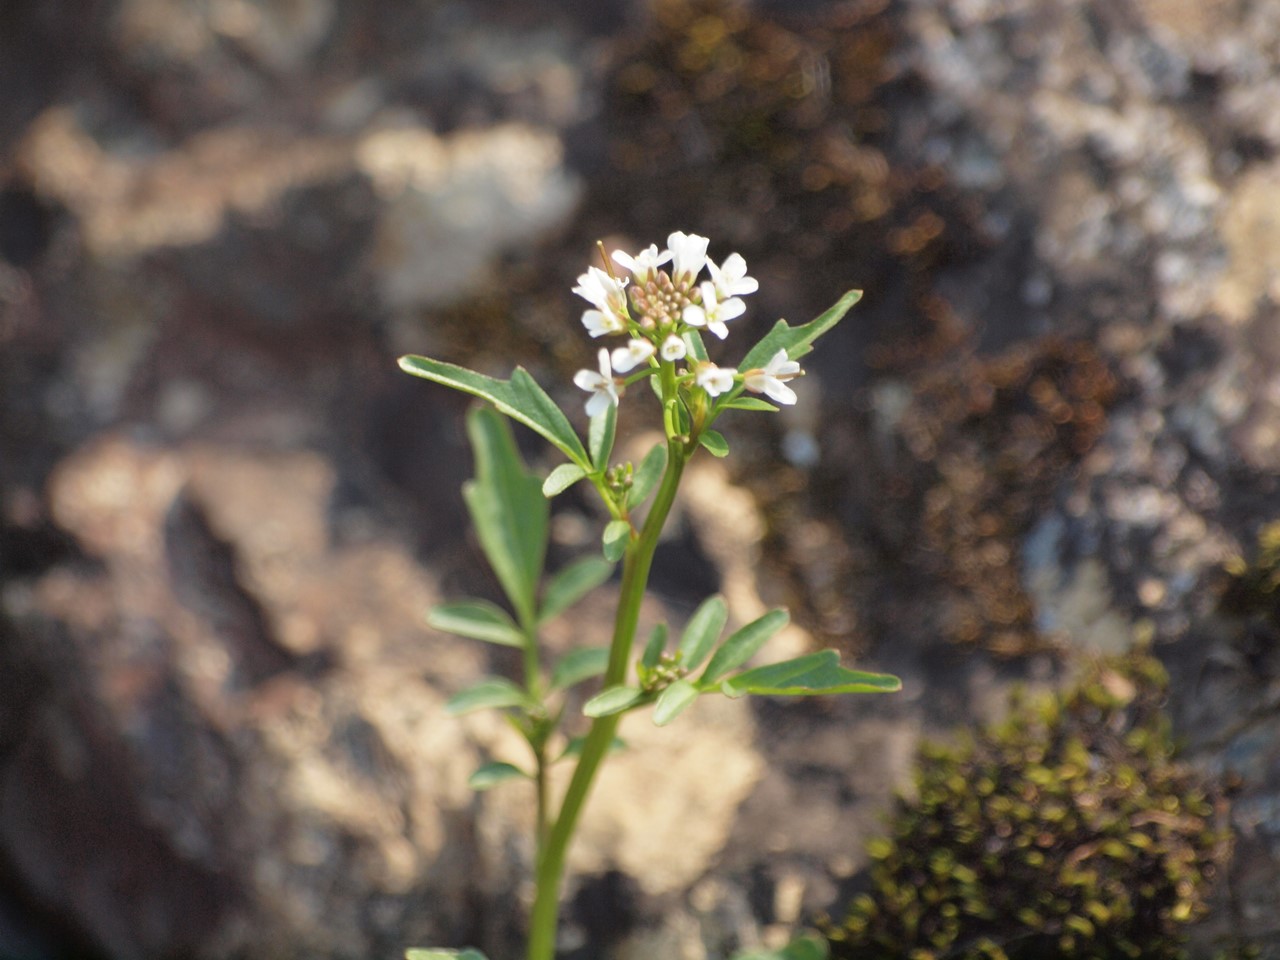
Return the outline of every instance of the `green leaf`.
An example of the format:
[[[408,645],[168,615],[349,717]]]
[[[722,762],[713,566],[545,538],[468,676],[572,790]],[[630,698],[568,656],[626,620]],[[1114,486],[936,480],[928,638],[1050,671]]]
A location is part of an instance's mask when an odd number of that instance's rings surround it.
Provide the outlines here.
[[[467,428],[476,459],[476,479],[464,485],[463,494],[484,553],[517,613],[517,620],[523,624],[533,623],[535,611],[535,591],[541,576],[546,551],[550,508],[541,491],[541,483],[526,469],[517,449],[508,423],[490,408],[478,407],[468,413]]]
[[[658,623],[653,627],[640,661],[642,666],[651,670],[658,664],[665,649],[668,638],[668,626],[664,623]]]
[[[638,506],[644,502],[662,477],[667,465],[668,453],[665,442],[659,442],[647,453],[634,473],[632,485],[627,502],[631,506]]]
[[[600,676],[606,671],[609,657],[609,649],[604,647],[576,649],[565,655],[556,665],[552,674],[551,683],[552,689],[563,689],[595,676]]]
[[[485,791],[503,782],[517,778],[532,779],[531,775],[513,764],[495,761],[486,763],[473,772],[468,781],[468,786],[473,790],[478,792]]]
[[[580,756],[586,741],[586,736],[579,736],[571,739],[560,756],[556,760],[561,760]],[[627,745],[625,741],[618,737],[614,737],[606,753],[611,753],[625,749]]]
[[[614,444],[616,433],[617,405],[610,403],[603,412],[591,418],[589,426],[589,437],[588,444],[591,458],[598,473],[607,469]]]
[[[563,452],[572,461],[587,470],[591,470],[591,463],[579,438],[565,415],[550,397],[523,368],[517,367],[509,380],[505,381],[483,375],[462,367],[419,356],[410,355],[399,358],[399,366],[406,372],[488,400],[501,412],[534,430]]]
[[[475,949],[469,948],[460,950],[435,948],[411,948],[405,951],[405,960],[488,960],[485,954]]]
[[[706,449],[714,456],[721,458],[726,457],[729,452],[729,447],[725,438],[717,431],[708,428],[702,432],[698,438],[700,445]]]
[[[733,633],[715,653],[699,680],[699,684],[704,690],[744,663],[771,637],[789,621],[789,613],[784,609],[777,607]]]
[[[860,693],[894,692],[901,689],[901,680],[891,675],[850,670],[839,665],[839,652],[830,649],[797,658],[748,670],[726,680],[721,685],[722,691],[728,696],[736,698],[744,695],[803,696]]]
[[[646,700],[646,695],[641,689],[619,685],[608,688],[587,701],[583,708],[584,715],[594,719],[618,714]]]
[[[689,354],[695,362],[700,361],[705,362],[709,360],[709,356],[703,340],[699,332],[695,330],[688,330],[684,335],[685,340],[689,350]]]
[[[770,403],[754,397],[740,396],[721,404],[721,409],[737,409],[755,411],[777,412],[779,408]]]
[[[830,953],[828,940],[821,937],[806,935],[795,940],[783,948],[775,950],[753,950],[734,954],[731,960],[828,960]]]
[[[460,636],[520,648],[525,647],[525,637],[507,612],[491,602],[478,599],[473,599],[435,606],[428,614],[427,623],[435,629]]]
[[[653,714],[653,721],[658,727],[667,725],[696,700],[700,692],[692,683],[683,679],[677,679],[664,689],[657,698]]]
[[[499,677],[489,677],[453,695],[446,704],[445,710],[452,715],[461,715],[478,710],[491,708],[528,707],[533,705],[525,691],[507,679]]]
[[[628,520],[617,519],[610,522],[606,527],[603,533],[603,550],[605,558],[611,562],[616,562],[622,558],[628,545],[631,531],[631,526]]]
[[[714,647],[727,621],[728,614],[726,602],[720,595],[714,595],[706,600],[699,606],[685,626],[678,649],[681,666],[691,671],[700,666]]]
[[[744,372],[756,368],[763,368],[779,349],[786,349],[789,359],[796,360],[811,351],[813,341],[835,326],[851,307],[861,299],[862,291],[852,290],[843,295],[834,305],[818,317],[808,323],[795,327],[790,326],[785,320],[779,320],[768,334],[752,348],[738,365],[737,369]]]
[[[608,580],[614,567],[614,563],[597,556],[589,556],[573,562],[556,573],[544,589],[542,604],[538,619],[538,623],[544,623],[570,608],[591,591]]]
[[[542,485],[543,496],[550,499],[565,491],[587,475],[587,471],[577,464],[569,463],[557,466],[544,481]]]

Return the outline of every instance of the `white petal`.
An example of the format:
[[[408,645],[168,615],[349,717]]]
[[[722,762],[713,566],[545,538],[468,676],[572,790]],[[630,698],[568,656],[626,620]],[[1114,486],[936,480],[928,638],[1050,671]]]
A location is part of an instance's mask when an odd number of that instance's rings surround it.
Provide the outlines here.
[[[684,358],[687,353],[687,349],[683,339],[674,334],[670,334],[664,341],[662,345],[661,352],[662,359],[669,362],[673,362]]]
[[[612,353],[611,357],[614,369],[624,373],[647,361],[655,352],[655,347],[650,341],[641,339],[633,339],[624,347],[616,348]]]
[[[685,307],[682,314],[682,318],[685,324],[696,327],[701,327],[707,325],[707,314],[701,306],[693,304]]]
[[[581,389],[589,391],[599,391],[603,385],[604,379],[598,372],[585,369],[581,369],[575,373],[573,380],[574,384]]]
[[[765,377],[764,391],[767,396],[779,403],[786,405],[794,405],[798,399],[794,391],[783,382],[773,377]]]
[[[585,406],[585,411],[589,417],[594,417],[606,411],[610,405],[616,403],[616,398],[606,391],[602,390],[594,393],[587,399]]]

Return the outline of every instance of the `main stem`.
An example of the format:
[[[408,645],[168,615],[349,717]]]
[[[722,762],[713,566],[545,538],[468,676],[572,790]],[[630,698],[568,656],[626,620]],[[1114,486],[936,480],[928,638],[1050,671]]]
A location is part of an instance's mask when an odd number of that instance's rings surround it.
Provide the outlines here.
[[[530,921],[528,960],[553,960],[559,915],[559,895],[568,846],[600,765],[613,742],[622,715],[614,715],[593,721],[557,817],[548,834],[537,861],[535,900]],[[668,466],[642,529],[625,554],[620,594],[608,664],[603,683],[605,688],[625,683],[641,605],[659,537],[675,498],[687,455],[684,444],[678,439],[668,441]]]

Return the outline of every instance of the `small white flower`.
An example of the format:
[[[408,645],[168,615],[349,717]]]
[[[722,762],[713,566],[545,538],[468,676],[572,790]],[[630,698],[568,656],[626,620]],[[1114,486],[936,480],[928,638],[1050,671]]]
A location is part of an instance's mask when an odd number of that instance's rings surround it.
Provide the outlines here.
[[[624,280],[620,282],[598,267],[590,267],[586,273],[578,277],[578,284],[572,291],[587,300],[598,309],[585,311],[582,322],[592,337],[625,331],[628,314]]]
[[[634,338],[630,340],[626,346],[617,348],[613,351],[611,357],[614,370],[623,373],[627,372],[644,363],[655,354],[656,349],[653,343],[645,339]]]
[[[617,406],[619,398],[617,383],[614,379],[610,363],[609,350],[601,348],[598,355],[599,372],[583,369],[575,374],[573,383],[581,389],[591,392],[591,396],[586,401],[585,408],[588,416],[593,417],[605,411],[610,404]]]
[[[731,297],[722,301],[717,301],[715,285],[705,280],[701,285],[702,305],[692,304],[684,308],[682,316],[685,323],[694,327],[705,327],[721,339],[726,339],[728,332],[725,321],[738,317],[745,312],[745,303],[736,297]]]
[[[764,368],[751,370],[744,375],[744,385],[750,391],[765,394],[776,402],[787,405],[796,404],[797,397],[795,393],[784,381],[801,375],[802,371],[798,362],[789,360],[785,349],[779,349]]]
[[[620,250],[613,251],[612,256],[613,260],[630,272],[637,284],[644,285],[655,277],[657,268],[671,260],[673,254],[668,250],[659,253],[656,244],[652,244],[646,249],[641,251],[634,257]]]
[[[731,253],[720,267],[708,259],[707,266],[718,294],[722,299],[756,292],[760,288],[757,280],[746,275],[747,266],[744,258],[739,253]]]
[[[667,336],[661,347],[661,355],[662,359],[669,362],[673,362],[684,358],[687,353],[687,348],[683,339],[674,333]]]
[[[626,322],[616,314],[611,312],[598,310],[586,310],[582,317],[582,323],[593,339],[608,334],[622,333],[626,332]]]
[[[670,234],[668,238],[668,250],[663,253],[669,253],[673,261],[673,280],[677,286],[684,284],[691,285],[707,262],[706,253],[710,239],[694,234],[687,235],[678,231]]]
[[[709,361],[699,364],[695,374],[695,383],[704,390],[710,396],[714,398],[732,389],[734,385],[736,370],[732,368],[722,368]]]

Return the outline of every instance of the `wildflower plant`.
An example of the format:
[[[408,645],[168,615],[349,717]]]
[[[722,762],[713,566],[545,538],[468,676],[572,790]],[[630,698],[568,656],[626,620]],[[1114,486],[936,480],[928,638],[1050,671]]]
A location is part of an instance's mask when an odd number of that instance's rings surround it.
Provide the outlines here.
[[[804,374],[798,360],[859,301],[861,291],[850,291],[822,315],[800,327],[779,322],[732,367],[712,360],[702,333],[727,341],[758,284],[736,252],[719,264],[708,258],[709,239],[674,231],[661,251],[654,244],[632,256],[620,251],[580,276],[573,292],[590,304],[581,321],[590,338],[603,341],[592,366],[578,371],[573,383],[584,392],[589,428],[585,443],[553,398],[520,366],[505,381],[423,356],[405,356],[398,361],[404,371],[486,400],[467,419],[478,475],[464,487],[464,498],[480,543],[511,608],[474,598],[435,607],[428,619],[435,628],[455,634],[522,650],[523,677],[488,677],[449,700],[450,713],[500,709],[528,743],[529,757],[485,763],[470,779],[475,790],[512,780],[531,782],[535,797],[535,897],[529,922],[528,960],[553,960],[566,852],[601,764],[616,744],[622,715],[651,706],[653,723],[666,726],[701,696],[798,696],[895,691],[901,687],[896,677],[844,668],[834,649],[750,668],[747,661],[789,621],[786,609],[776,608],[724,636],[729,614],[723,597],[713,595],[698,606],[673,644],[666,624],[657,625],[633,662],[639,611],[659,538],[675,499],[687,462],[700,450],[726,457],[729,443],[714,425],[730,411],[769,412],[798,401],[790,382]],[[544,571],[551,499],[581,481],[593,486],[609,518],[602,531],[601,554],[581,558],[547,578]],[[607,646],[584,646],[546,664],[539,645],[539,629],[609,579],[617,562],[622,564],[612,638]],[[635,464],[614,460],[618,406],[638,395],[660,417],[664,437]],[[518,453],[510,428],[501,414],[535,431],[567,459],[543,480],[532,475]],[[590,725],[585,735],[566,740],[561,734],[569,688],[598,678],[602,689],[581,708]],[[564,796],[553,798],[547,770],[556,762],[574,764]],[[414,949],[409,960],[479,956],[476,951]],[[809,957],[821,941],[800,940],[774,957]]]

